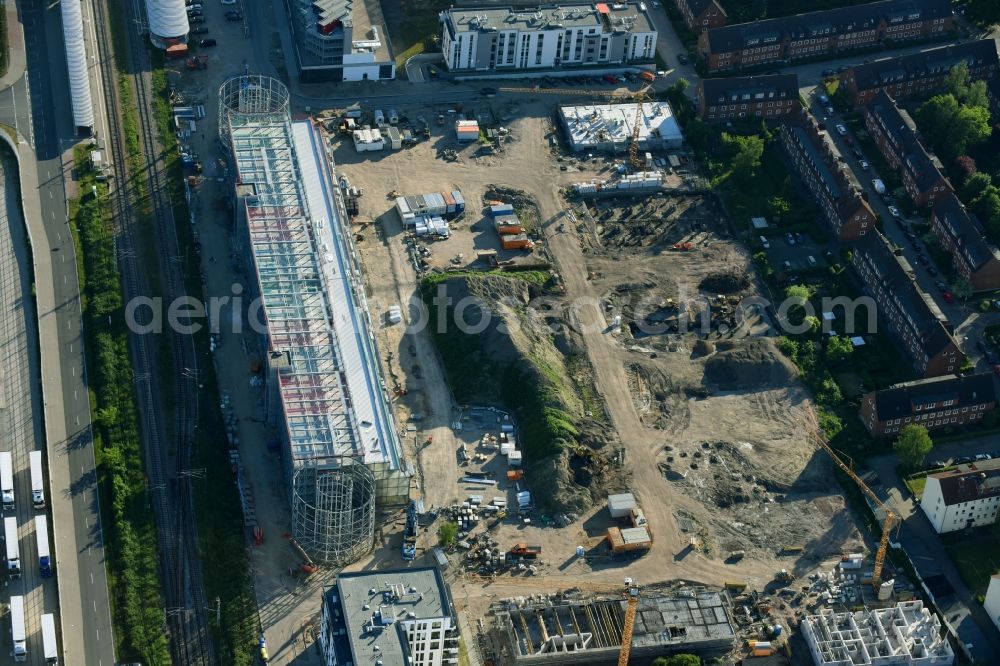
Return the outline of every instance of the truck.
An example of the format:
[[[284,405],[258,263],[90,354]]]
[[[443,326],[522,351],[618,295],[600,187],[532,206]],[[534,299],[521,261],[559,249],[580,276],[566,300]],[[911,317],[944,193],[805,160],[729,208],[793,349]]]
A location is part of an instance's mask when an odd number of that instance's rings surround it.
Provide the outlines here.
[[[54,666],[58,664],[58,658],[54,615],[50,613],[41,615],[41,622],[44,664]]]
[[[56,644],[56,621],[55,616],[51,613],[45,613],[42,617],[42,655],[45,659],[46,666],[54,666],[59,663],[59,658],[58,647]]]
[[[417,500],[411,500],[409,504],[407,512],[406,525],[403,537],[403,543],[401,551],[401,556],[404,561],[411,561],[415,559],[416,555],[416,545],[418,521],[419,514]]]
[[[19,579],[21,573],[19,555],[18,532],[17,521],[15,517],[6,517],[4,520],[4,530],[6,550],[8,575],[13,578],[18,577]]]
[[[2,503],[3,510],[12,510],[14,507],[13,465],[11,452],[5,451],[0,453],[0,500]]]
[[[45,502],[44,481],[42,465],[42,455],[41,451],[31,451],[29,455],[31,484],[32,490],[32,501],[34,509],[41,509],[45,508]]]
[[[542,553],[542,546],[538,545],[530,545],[523,543],[517,543],[510,551],[511,555],[518,557],[523,557],[529,559],[535,559]]]
[[[25,662],[27,659],[26,638],[23,597],[19,595],[11,595],[10,602],[11,631],[13,643],[13,649],[11,654],[15,662]]]
[[[45,515],[35,516],[35,529],[39,562],[39,567],[40,575],[44,578],[50,578],[52,575],[52,564],[50,555],[47,519]]]

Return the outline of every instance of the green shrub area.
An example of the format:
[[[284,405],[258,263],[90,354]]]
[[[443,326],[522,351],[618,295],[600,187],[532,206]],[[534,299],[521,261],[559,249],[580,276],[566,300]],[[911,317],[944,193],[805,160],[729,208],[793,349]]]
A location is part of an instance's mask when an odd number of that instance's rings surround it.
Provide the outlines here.
[[[574,443],[578,435],[577,420],[570,407],[578,402],[575,386],[568,376],[560,355],[527,352],[519,354],[516,362],[494,360],[487,346],[494,337],[485,333],[471,334],[463,332],[454,324],[453,311],[449,304],[443,313],[435,301],[439,286],[453,279],[481,280],[490,277],[525,282],[537,289],[551,278],[548,273],[537,271],[513,273],[464,271],[466,272],[428,275],[421,283],[421,293],[428,310],[435,343],[441,356],[447,377],[456,399],[460,402],[493,402],[502,404],[513,411],[518,419],[519,439],[527,462],[534,462],[547,457]]]
[[[156,532],[143,465],[132,368],[128,350],[119,274],[114,255],[113,232],[106,208],[98,197],[89,194],[93,185],[101,195],[103,190],[87,167],[87,148],[80,146],[74,152],[81,190],[88,193],[83,201],[73,201],[70,205],[70,220],[80,264],[85,345],[89,375],[93,433],[107,546],[117,653],[124,659],[139,659],[150,665],[171,663],[167,641],[163,631],[164,616],[159,584]]]
[[[9,67],[9,40],[7,32],[7,21],[5,11],[0,11],[0,76],[6,75]]]

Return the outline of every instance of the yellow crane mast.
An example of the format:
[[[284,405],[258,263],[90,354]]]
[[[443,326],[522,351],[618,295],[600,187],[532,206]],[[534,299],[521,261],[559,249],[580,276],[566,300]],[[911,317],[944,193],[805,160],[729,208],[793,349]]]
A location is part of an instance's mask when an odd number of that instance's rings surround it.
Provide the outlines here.
[[[808,413],[812,424],[811,433],[814,440],[831,458],[838,467],[851,478],[860,490],[880,509],[885,512],[879,546],[876,552],[873,573],[872,584],[877,592],[882,582],[882,571],[888,547],[890,533],[897,523],[898,518],[889,507],[885,505],[860,477],[853,470],[849,465],[845,463],[829,445],[822,433],[814,413],[809,408]]]
[[[621,643],[618,661],[618,666],[627,666],[630,654],[632,637],[637,609],[637,605],[639,597],[639,588],[636,582],[630,577],[625,580],[627,596],[627,603],[623,629],[621,636]]]

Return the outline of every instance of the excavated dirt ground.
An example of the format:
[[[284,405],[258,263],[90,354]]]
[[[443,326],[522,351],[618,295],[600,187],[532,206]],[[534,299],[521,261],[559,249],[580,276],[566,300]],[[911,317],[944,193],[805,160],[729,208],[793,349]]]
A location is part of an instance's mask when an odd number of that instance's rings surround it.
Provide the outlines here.
[[[572,160],[564,173],[549,147],[552,105],[538,103],[496,112],[515,138],[500,157],[475,158],[474,147],[462,148],[457,163],[436,159],[435,150],[460,147],[435,126],[433,139],[401,152],[357,155],[347,143],[334,144],[338,169],[366,192],[360,203],[359,246],[374,318],[414,297],[419,278],[387,193],[394,191],[409,194],[460,188],[469,202],[479,202],[491,186],[513,187],[530,195],[538,205],[540,241],[565,287],[558,317],[577,334],[553,342],[564,354],[569,346],[584,352],[588,363],[581,372],[591,378],[606,409],[607,428],[620,440],[630,478],[613,490],[631,489],[644,510],[654,537],[653,551],[643,557],[620,560],[574,557],[577,545],[597,554],[610,518],[600,503],[563,529],[505,521],[492,534],[505,548],[518,542],[544,543],[545,552],[536,576],[506,576],[490,582],[457,575],[457,565],[448,570],[457,604],[479,618],[493,599],[568,588],[584,581],[595,588],[620,586],[625,575],[647,582],[674,578],[718,584],[725,580],[746,580],[763,587],[780,567],[804,574],[828,554],[857,549],[858,536],[825,460],[805,438],[804,393],[768,343],[743,350],[745,336],[766,333],[769,322],[755,310],[736,317],[741,297],[758,296],[745,250],[734,243],[720,222],[721,212],[704,197],[657,197],[640,224],[615,211],[600,220],[609,203],[588,211],[568,206],[561,193],[572,183],[607,176],[607,163]],[[454,404],[429,333],[384,324],[377,332],[390,379],[410,391],[397,402],[401,426],[406,429],[409,452],[420,469],[418,493],[427,505],[445,506],[471,493],[459,480],[454,425],[461,413]],[[427,262],[440,268],[468,264],[477,250],[495,243],[477,211],[471,211],[445,242],[430,244]],[[630,324],[639,315],[678,324],[676,305],[700,296],[716,305],[705,334],[634,336]],[[398,535],[387,525],[383,548],[362,568],[397,564]],[[798,558],[778,557],[777,550],[785,545],[806,546]],[[730,564],[723,561],[730,550],[746,550],[746,558]],[[433,546],[433,532],[421,536],[421,546]],[[673,244],[691,243],[689,250],[673,250]],[[411,116],[435,110],[399,110]],[[726,386],[731,371],[739,386]]]

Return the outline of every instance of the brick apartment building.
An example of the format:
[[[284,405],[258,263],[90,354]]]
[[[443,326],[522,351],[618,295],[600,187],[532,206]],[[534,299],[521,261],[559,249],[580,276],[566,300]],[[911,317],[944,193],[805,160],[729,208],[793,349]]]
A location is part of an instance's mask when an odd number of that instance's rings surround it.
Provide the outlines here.
[[[996,385],[993,375],[988,372],[966,376],[952,375],[919,380],[898,384],[883,390],[869,392],[862,398],[859,416],[871,435],[875,437],[896,437],[903,428],[911,424],[920,424],[930,431],[950,427],[958,427],[977,422],[988,412],[996,408],[997,400]]]
[[[953,266],[958,274],[972,285],[973,292],[1000,289],[1000,250],[986,238],[985,231],[977,219],[968,213],[954,194],[950,194],[939,201],[932,210],[931,219],[931,226],[942,247],[951,254]]]
[[[918,374],[924,377],[933,377],[957,373],[966,358],[951,335],[952,329],[947,319],[929,296],[921,290],[915,281],[912,268],[904,257],[895,254],[885,237],[875,229],[860,238],[853,248],[852,266],[866,293],[875,300],[880,331],[889,329]]]
[[[922,144],[915,124],[907,112],[899,108],[891,97],[883,90],[873,100],[863,107],[863,116],[866,127],[888,164],[900,174],[906,191],[918,208],[929,208],[953,191],[950,183],[943,174],[943,167],[937,157],[926,150]]]
[[[709,73],[764,65],[820,56],[830,56],[859,49],[918,39],[943,38],[953,30],[953,14],[948,0],[886,0],[872,3],[714,28],[701,33],[698,40],[698,54],[705,62]]]
[[[840,152],[825,131],[820,130],[815,118],[800,106],[785,116],[780,132],[781,142],[792,164],[792,168],[800,177],[819,205],[834,237],[843,242],[855,241],[868,231],[875,228],[876,215],[861,195],[862,189],[853,172],[840,161]]]
[[[839,74],[841,88],[846,91],[848,100],[855,106],[865,105],[883,90],[896,100],[933,95],[940,90],[947,75],[954,66],[966,62],[972,80],[986,80],[998,74],[998,57],[996,43],[992,38],[975,41],[951,45],[914,54],[880,60],[852,67]]]
[[[782,74],[751,77],[738,77],[700,80],[697,89],[699,116],[710,123],[742,118],[753,118],[776,119],[802,107],[799,100],[798,77],[794,74]]]
[[[695,33],[725,25],[727,21],[727,15],[724,9],[717,0],[676,0],[676,6],[681,15],[686,26]]]

